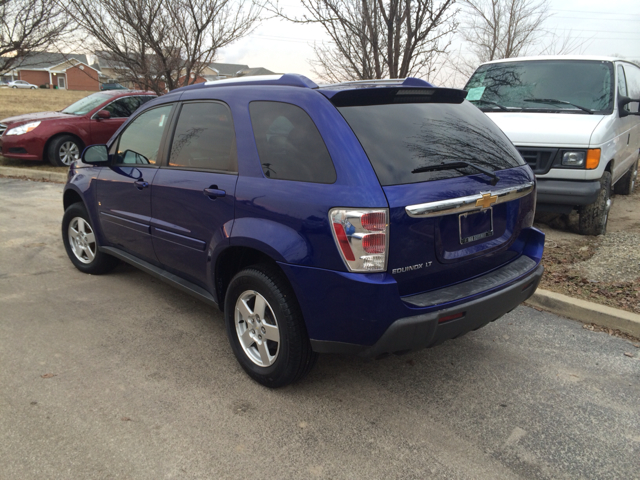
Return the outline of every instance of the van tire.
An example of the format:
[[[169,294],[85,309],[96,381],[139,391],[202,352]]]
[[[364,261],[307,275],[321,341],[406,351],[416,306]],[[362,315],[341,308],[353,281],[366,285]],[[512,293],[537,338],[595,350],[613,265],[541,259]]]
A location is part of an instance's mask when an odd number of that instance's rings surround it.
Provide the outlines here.
[[[638,161],[637,159],[630,168],[618,181],[614,186],[614,193],[624,195],[629,195],[633,192],[636,182],[638,171]]]
[[[609,212],[611,205],[611,176],[610,172],[605,172],[600,180],[601,188],[597,200],[592,204],[580,207],[579,212],[579,233],[582,235],[602,235],[606,233]]]
[[[284,275],[276,268],[270,265],[256,265],[240,272],[232,279],[226,292],[224,313],[227,332],[232,349],[241,366],[249,376],[259,383],[270,388],[282,387],[298,381],[308,374],[317,360],[317,354],[312,350],[300,308],[296,298]],[[277,338],[268,345],[267,334],[263,327],[275,327]],[[263,313],[258,315],[257,324],[255,317],[258,311],[255,303],[251,306],[252,298],[260,297],[263,304]],[[263,343],[274,357],[259,353],[259,344]],[[242,313],[243,309],[238,307],[246,297],[245,311],[250,308],[248,317]],[[250,329],[256,343],[250,345],[253,341],[246,338]],[[263,325],[262,333],[261,342],[256,338],[260,333],[260,325]],[[269,361],[264,362],[266,356]]]

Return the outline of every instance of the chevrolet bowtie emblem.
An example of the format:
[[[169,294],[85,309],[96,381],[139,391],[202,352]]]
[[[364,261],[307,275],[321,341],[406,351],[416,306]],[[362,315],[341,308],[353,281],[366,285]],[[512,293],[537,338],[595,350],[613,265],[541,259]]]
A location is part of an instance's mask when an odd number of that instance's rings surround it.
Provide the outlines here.
[[[488,208],[493,204],[497,202],[498,197],[493,195],[490,194],[492,193],[485,193],[487,194],[483,194],[482,198],[478,199],[476,202],[475,206],[477,207],[481,207],[484,209]]]

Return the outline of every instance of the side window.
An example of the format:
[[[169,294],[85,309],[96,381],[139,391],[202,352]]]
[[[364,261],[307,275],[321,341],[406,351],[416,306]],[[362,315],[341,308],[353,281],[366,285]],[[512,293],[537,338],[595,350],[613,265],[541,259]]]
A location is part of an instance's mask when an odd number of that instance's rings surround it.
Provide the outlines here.
[[[169,167],[182,167],[230,172],[237,172],[235,133],[231,113],[227,105],[213,102],[203,102],[199,103],[186,103],[182,106],[172,142]]]
[[[618,65],[617,69],[618,71],[618,89],[620,93],[620,95],[627,96],[628,96],[626,78],[624,69],[622,65]]]
[[[136,97],[123,97],[113,102],[105,107],[104,110],[108,110],[112,118],[126,118],[130,116],[137,109],[140,104]]]
[[[257,101],[250,103],[250,115],[257,147],[264,174],[267,178],[317,183],[333,183],[336,179],[336,174],[334,166],[325,144],[312,120],[304,110],[291,104],[276,102]]]
[[[130,123],[121,135],[118,143],[116,163],[121,164],[154,165],[158,162],[158,154],[163,133],[168,122],[168,117],[173,105],[166,105],[146,111]]]
[[[640,68],[634,65],[625,65],[625,69],[628,89],[628,97],[635,99],[640,99]],[[629,105],[632,112],[636,112],[640,111],[640,105],[637,101]]]

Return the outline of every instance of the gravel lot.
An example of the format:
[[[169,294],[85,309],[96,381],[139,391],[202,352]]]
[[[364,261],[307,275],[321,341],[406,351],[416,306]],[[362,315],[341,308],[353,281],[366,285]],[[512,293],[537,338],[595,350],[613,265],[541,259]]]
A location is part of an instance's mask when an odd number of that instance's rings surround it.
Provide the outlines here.
[[[545,232],[546,238],[544,262],[546,270],[541,287],[547,289],[637,313],[640,313],[640,234],[640,188],[636,188],[633,194],[629,196],[618,195],[614,196],[606,235],[596,237],[580,236],[577,232],[578,215],[574,212],[570,216],[562,215],[538,214],[536,218],[536,226]]]
[[[61,185],[0,179],[0,366],[0,479],[234,478],[513,479],[640,478],[640,418],[637,407],[640,396],[640,350],[630,341],[584,330],[581,324],[523,306],[483,329],[430,350],[369,362],[350,357],[322,356],[312,374],[300,384],[271,392],[246,377],[231,354],[219,312],[124,264],[106,276],[84,276],[69,263],[60,240]]]

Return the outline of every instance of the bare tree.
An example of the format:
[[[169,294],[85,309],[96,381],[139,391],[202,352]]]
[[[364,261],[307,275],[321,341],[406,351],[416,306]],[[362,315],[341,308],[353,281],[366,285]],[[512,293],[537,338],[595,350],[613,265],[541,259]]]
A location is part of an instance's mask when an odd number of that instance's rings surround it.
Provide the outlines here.
[[[429,75],[436,67],[437,57],[447,49],[450,42],[448,38],[457,26],[452,8],[454,0],[299,0],[309,13],[299,17],[292,17],[284,13],[275,0],[268,3],[270,10],[282,18],[298,23],[314,23],[322,26],[331,39],[330,43],[314,45],[315,59],[312,63],[316,74],[328,81],[398,78],[414,75]]]
[[[243,0],[64,0],[68,12],[86,32],[92,40],[93,45],[117,72],[121,79],[159,93],[193,83],[207,65],[213,61],[218,50],[251,32],[259,18],[260,8]]]
[[[0,73],[5,72],[17,67],[31,55],[40,51],[45,50],[55,45],[65,33],[69,24],[69,20],[63,10],[54,3],[47,0],[0,0]]]
[[[588,40],[579,41],[570,35],[560,36],[546,28],[546,23],[551,16],[549,4],[549,0],[460,0],[465,11],[465,16],[461,26],[461,33],[471,56],[458,56],[455,60],[456,68],[468,77],[480,63],[498,59],[522,56],[530,53],[541,54],[557,54],[570,53],[582,47]]]

